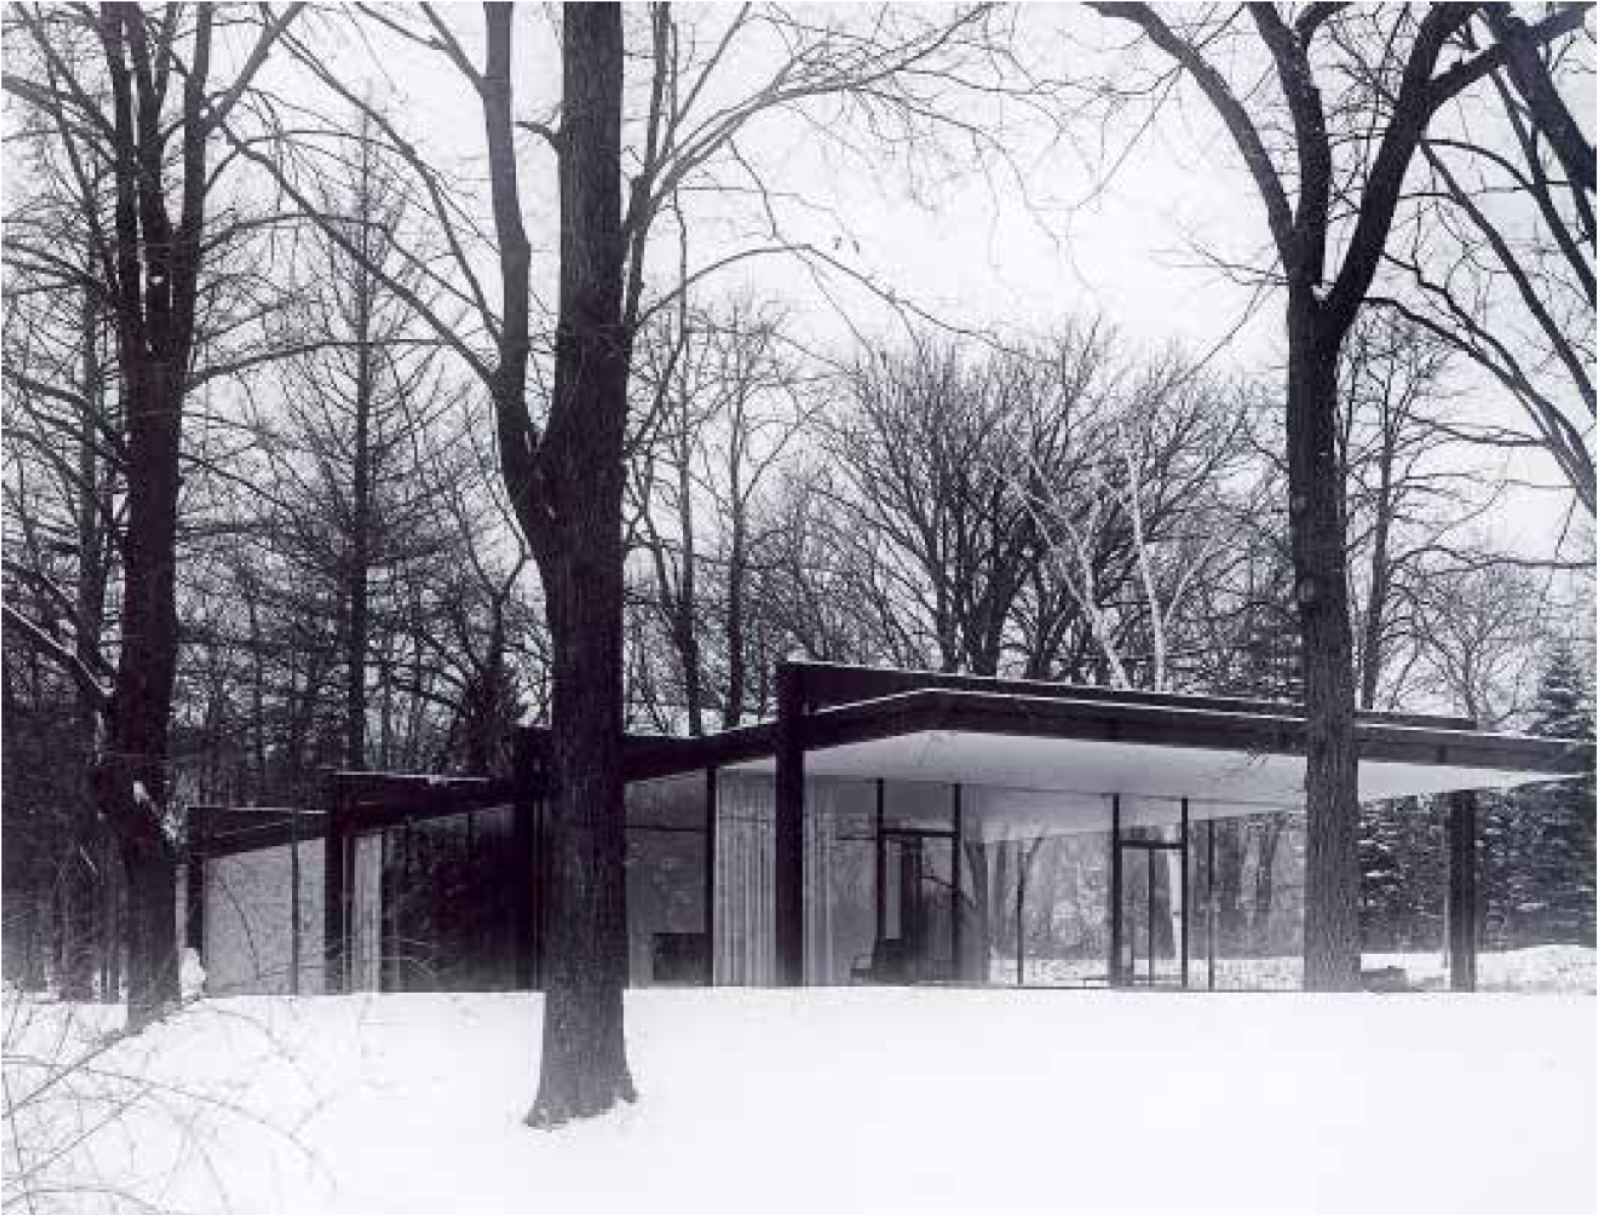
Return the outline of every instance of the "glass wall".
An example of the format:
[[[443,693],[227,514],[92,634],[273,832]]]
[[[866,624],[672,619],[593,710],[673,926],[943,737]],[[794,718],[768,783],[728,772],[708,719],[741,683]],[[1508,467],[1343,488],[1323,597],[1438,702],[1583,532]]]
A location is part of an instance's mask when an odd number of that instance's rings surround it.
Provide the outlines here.
[[[968,786],[962,790],[963,979],[1005,985],[1073,986],[1105,983],[1109,953],[1110,799],[1079,794]]]
[[[630,985],[637,986],[672,984],[704,984],[710,980],[711,951],[706,922],[706,880],[708,856],[706,808],[707,781],[701,772],[627,785],[625,796],[627,835],[626,871]]]
[[[765,775],[718,772],[716,791],[715,881],[712,953],[713,983],[754,986],[770,985],[775,977],[774,899],[774,835],[775,819],[774,778]]]
[[[409,822],[355,838],[353,864],[352,985],[358,989],[378,986],[387,991],[504,990],[516,987],[515,904],[518,874],[513,850],[511,806],[500,806]]]
[[[875,942],[878,938],[876,901],[877,879],[877,786],[871,781],[820,778],[806,781],[805,980],[808,985],[842,985],[857,981],[872,967]]]
[[[1121,879],[1117,979],[1124,984],[1154,986],[1186,985],[1190,980],[1192,953],[1184,877],[1189,861],[1189,834],[1184,803],[1179,799],[1123,796],[1118,801],[1120,828],[1118,842]]]
[[[303,995],[320,993],[323,982],[323,840],[316,838],[298,841],[297,865],[288,844],[203,860],[203,954],[208,994],[284,994],[292,989],[295,921],[292,872],[299,867],[299,990]],[[186,885],[179,883],[180,897]]]
[[[1195,824],[1192,849],[1197,861],[1191,875],[1206,882],[1194,890],[1197,917],[1192,926],[1198,956],[1215,955],[1214,985],[1217,989],[1298,990],[1302,983],[1305,853],[1304,815],[1298,811],[1223,815]]]
[[[1103,986],[1112,981],[1113,832],[1111,796],[905,781],[814,777],[807,780],[803,879],[805,927],[804,981],[811,985],[951,982],[1038,986]],[[1120,978],[1127,983],[1251,989],[1299,987],[1305,838],[1301,815],[1192,804],[1186,849],[1179,798],[1119,798],[1121,887]],[[764,985],[774,982],[774,781],[770,775],[722,773],[718,776],[712,969],[717,984]],[[690,931],[696,877],[677,878],[688,896],[681,931]],[[691,854],[662,872],[693,875]],[[635,982],[646,954],[634,928]]]

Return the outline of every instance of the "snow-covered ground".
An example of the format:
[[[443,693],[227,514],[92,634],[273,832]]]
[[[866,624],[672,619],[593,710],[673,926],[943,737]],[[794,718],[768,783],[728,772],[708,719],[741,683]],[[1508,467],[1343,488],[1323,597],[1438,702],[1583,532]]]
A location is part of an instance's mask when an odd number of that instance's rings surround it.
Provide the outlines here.
[[[794,992],[725,989],[633,992],[628,1000],[630,1050],[643,1100],[611,1117],[547,1134],[521,1126],[531,1096],[541,1001],[528,994],[241,998],[202,1002],[151,1032],[116,1046],[27,1105],[22,1139],[7,1146],[7,1199],[19,1199],[17,1163],[65,1148],[38,1180],[131,1193],[163,1210],[407,1215],[541,1211],[745,1213],[1138,1211],[1491,1213],[1594,1209],[1595,1001],[1575,996],[1202,994],[851,988]],[[9,1033],[7,1083],[16,1101],[44,1075],[18,1056],[57,1057],[109,1010],[84,1010],[65,1028],[66,1009],[43,1007]],[[102,1195],[40,1195],[35,1211],[117,1209]]]
[[[1596,989],[1595,949],[1591,947],[1571,945],[1545,945],[1507,951],[1480,953],[1478,965],[1478,983],[1480,991],[1594,993]],[[1301,983],[1302,960],[1297,956],[1220,958],[1216,959],[1216,986],[1225,989],[1262,990],[1297,990]],[[1440,990],[1448,985],[1448,963],[1439,951],[1402,953],[1368,953],[1363,956],[1364,969],[1396,967],[1404,970],[1411,988]],[[1107,967],[1105,958],[1071,959],[1029,959],[1024,972],[1026,983],[1042,986],[1104,984]],[[1015,983],[1015,959],[997,957],[990,968],[994,983]],[[1205,985],[1204,958],[1191,959],[1191,984]],[[1175,977],[1175,962],[1158,962],[1158,976]],[[1145,974],[1142,959],[1137,973]]]

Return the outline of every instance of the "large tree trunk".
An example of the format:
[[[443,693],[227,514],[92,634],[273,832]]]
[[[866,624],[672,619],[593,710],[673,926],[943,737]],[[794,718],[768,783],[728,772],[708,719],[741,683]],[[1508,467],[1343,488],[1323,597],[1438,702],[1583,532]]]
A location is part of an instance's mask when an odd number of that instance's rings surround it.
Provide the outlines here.
[[[169,730],[178,641],[175,584],[176,527],[183,368],[149,358],[129,366],[129,469],[127,530],[124,545],[125,580],[122,639],[107,751],[101,757],[95,773],[95,793],[100,812],[115,831],[128,882],[128,1020],[137,1029],[179,1003],[179,975],[175,902],[177,873],[176,852],[163,817],[167,793]]]
[[[528,535],[542,574],[552,639],[550,872],[558,876],[551,886],[545,960],[545,1013],[540,1083],[528,1124],[544,1128],[600,1113],[635,1096],[623,1036],[623,992],[627,963],[621,768],[623,596],[622,507],[629,343],[622,319],[623,238],[620,209],[620,140],[623,44],[620,8],[576,3],[563,9],[564,107],[560,147],[561,269],[554,391],[548,428],[537,461],[538,512]]]
[[[539,1092],[529,1119],[531,1125],[550,1126],[601,1112],[635,1095],[626,1059],[623,1029],[623,993],[627,961],[623,859],[625,846],[620,773],[621,703],[608,689],[621,688],[621,540],[602,518],[596,520],[581,557],[570,543],[542,567],[553,640],[550,869],[560,877],[551,884],[545,963],[546,1006]]]
[[[1337,448],[1337,372],[1339,335],[1329,335],[1317,317],[1317,304],[1311,288],[1291,288],[1288,321],[1290,353],[1286,418],[1290,501],[1290,526],[1306,700],[1306,776],[1307,842],[1304,941],[1304,983],[1306,990],[1355,990],[1359,980],[1357,759],[1354,734],[1355,686],[1346,565],[1342,475]]]

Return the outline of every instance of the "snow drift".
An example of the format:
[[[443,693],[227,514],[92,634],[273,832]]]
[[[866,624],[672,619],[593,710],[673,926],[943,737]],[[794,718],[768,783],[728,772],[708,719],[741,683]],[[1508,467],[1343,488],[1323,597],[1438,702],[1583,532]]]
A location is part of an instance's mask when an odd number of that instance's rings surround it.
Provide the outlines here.
[[[533,995],[400,995],[206,1000],[138,1038],[111,1045],[19,1120],[20,1143],[35,1151],[54,1133],[62,1152],[48,1176],[69,1191],[38,1195],[37,1211],[115,1209],[121,1195],[180,1211],[520,1215],[562,1204],[571,1211],[816,1212],[913,1210],[925,1215],[1001,1211],[1456,1212],[1593,1209],[1595,1201],[1595,1002],[1586,996],[1347,996],[882,989],[780,990],[638,991],[628,997],[630,1047],[642,1101],[610,1117],[550,1134],[526,1130],[541,1005]],[[48,1071],[46,1059],[93,1043],[94,1020],[116,1011],[33,1008],[8,1037],[8,1084],[21,1093]]]

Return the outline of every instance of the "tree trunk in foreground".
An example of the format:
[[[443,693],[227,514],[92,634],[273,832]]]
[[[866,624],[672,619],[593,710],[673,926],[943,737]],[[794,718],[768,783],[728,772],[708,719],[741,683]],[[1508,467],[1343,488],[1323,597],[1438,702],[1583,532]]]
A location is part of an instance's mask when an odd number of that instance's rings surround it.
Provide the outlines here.
[[[128,1025],[136,1030],[178,1005],[180,996],[176,909],[177,854],[164,813],[168,782],[169,732],[178,647],[175,577],[183,366],[161,355],[134,348],[123,352],[129,407],[128,523],[123,547],[124,587],[122,640],[110,716],[109,743],[93,774],[99,811],[113,827],[128,882]]]
[[[1359,980],[1357,757],[1354,734],[1355,679],[1344,546],[1343,475],[1336,446],[1338,353],[1376,277],[1407,177],[1407,169],[1435,113],[1470,86],[1508,62],[1504,47],[1461,58],[1459,38],[1482,5],[1435,4],[1391,11],[1391,27],[1372,44],[1360,41],[1353,25],[1324,40],[1353,55],[1353,62],[1326,67],[1327,76],[1378,80],[1378,64],[1402,64],[1385,98],[1387,115],[1367,139],[1376,143],[1363,177],[1350,181],[1335,161],[1350,132],[1330,129],[1318,74],[1323,52],[1312,52],[1320,28],[1371,18],[1340,5],[1306,5],[1291,21],[1272,3],[1245,6],[1278,77],[1278,98],[1263,93],[1253,76],[1247,93],[1238,91],[1207,56],[1203,40],[1171,26],[1155,5],[1096,2],[1101,14],[1131,22],[1192,78],[1223,122],[1257,185],[1287,288],[1289,363],[1286,407],[1291,537],[1306,693],[1306,772],[1307,840],[1304,986],[1309,990],[1354,990]],[[1542,47],[1583,27],[1585,6],[1559,6],[1513,38],[1521,50]],[[1335,273],[1327,263],[1336,187],[1341,215],[1355,214]],[[1291,125],[1296,167],[1291,186],[1264,131],[1278,141]],[[1435,71],[1448,50],[1448,67]]]
[[[1341,334],[1326,334],[1309,291],[1291,290],[1289,309],[1290,360],[1286,419],[1291,538],[1305,690],[1306,740],[1305,990],[1354,990],[1358,985],[1360,952],[1357,776],[1354,667],[1344,540],[1343,479],[1337,449],[1337,367]]]
[[[559,143],[561,226],[559,305],[554,390],[547,430],[536,459],[534,509],[543,513],[527,531],[543,580],[553,642],[550,837],[552,882],[545,961],[545,1012],[539,1089],[527,1124],[548,1129],[635,1099],[623,1034],[623,990],[626,977],[623,794],[621,774],[623,591],[622,509],[629,341],[623,321],[620,147],[623,39],[619,7],[575,3],[563,9],[564,111]]]

